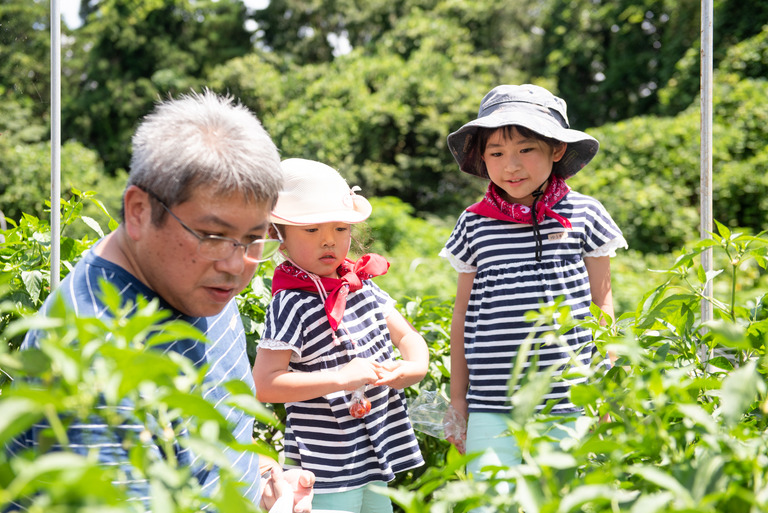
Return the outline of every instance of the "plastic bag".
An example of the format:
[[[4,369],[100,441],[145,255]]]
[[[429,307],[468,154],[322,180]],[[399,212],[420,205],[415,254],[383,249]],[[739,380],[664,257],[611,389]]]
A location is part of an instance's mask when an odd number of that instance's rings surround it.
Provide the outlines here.
[[[361,419],[371,411],[371,403],[365,396],[367,385],[364,385],[354,391],[350,399],[347,403],[350,415],[355,418]]]
[[[419,395],[412,400],[409,405],[409,415],[413,428],[436,438],[445,439],[451,438],[456,441],[463,441],[466,431],[466,420],[451,406],[449,401],[437,391],[421,391]]]

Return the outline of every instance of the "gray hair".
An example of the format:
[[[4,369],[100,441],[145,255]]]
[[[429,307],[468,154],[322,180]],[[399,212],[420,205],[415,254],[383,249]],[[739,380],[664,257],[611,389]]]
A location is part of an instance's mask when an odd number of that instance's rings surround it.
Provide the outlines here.
[[[206,89],[201,94],[194,92],[160,102],[153,111],[142,120],[132,139],[132,154],[128,186],[135,185],[155,195],[170,207],[188,200],[198,187],[205,186],[212,188],[217,195],[240,194],[248,201],[264,202],[273,208],[283,183],[283,177],[278,150],[259,120],[252,112],[229,96],[220,96]]]

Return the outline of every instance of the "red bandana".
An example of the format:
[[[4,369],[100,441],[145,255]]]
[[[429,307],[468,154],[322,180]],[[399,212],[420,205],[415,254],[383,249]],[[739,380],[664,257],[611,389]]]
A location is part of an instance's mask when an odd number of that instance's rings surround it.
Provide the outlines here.
[[[509,203],[501,197],[495,184],[490,181],[488,189],[483,200],[467,208],[468,211],[490,218],[524,224],[533,224],[533,220],[530,207],[516,203]],[[547,188],[542,196],[536,204],[537,216],[537,222],[543,221],[544,217],[548,216],[556,220],[565,228],[571,229],[571,222],[550,209],[571,190],[562,178],[552,175]]]
[[[343,317],[346,305],[347,295],[362,288],[364,280],[385,274],[388,270],[390,264],[384,257],[373,253],[364,255],[356,262],[346,258],[336,271],[341,277],[337,279],[331,278],[321,278],[298,267],[288,262],[281,263],[275,270],[272,283],[272,295],[282,290],[296,289],[319,293],[325,300],[325,310],[332,329],[336,332]]]

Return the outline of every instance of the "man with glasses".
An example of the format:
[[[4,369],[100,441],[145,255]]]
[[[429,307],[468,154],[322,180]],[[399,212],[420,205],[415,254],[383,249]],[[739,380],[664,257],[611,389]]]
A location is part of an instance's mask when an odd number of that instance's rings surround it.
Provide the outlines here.
[[[207,91],[161,102],[142,122],[134,135],[130,175],[123,197],[122,224],[88,251],[56,291],[83,317],[99,317],[107,310],[101,301],[100,280],[105,279],[116,286],[126,304],[139,296],[159,300],[163,307],[171,310],[172,317],[185,320],[205,332],[210,342],[176,341],[167,350],[179,352],[201,367],[207,367],[203,393],[235,426],[234,436],[242,443],[251,443],[253,417],[227,405],[226,381],[243,380],[256,393],[246,350],[244,332],[235,298],[252,280],[258,264],[276,253],[281,241],[267,238],[271,212],[283,182],[278,151],[256,117],[243,106]],[[313,475],[305,472],[273,470],[270,486],[260,486],[259,458],[254,453],[229,450],[225,452],[245,483],[244,495],[269,508],[289,481],[296,495],[296,511],[309,511]],[[67,435],[72,447],[80,447],[83,454],[96,449],[103,464],[129,465],[128,450],[120,450],[120,433],[133,436],[144,427],[138,422],[113,428],[106,425],[70,426]],[[189,463],[205,492],[219,485],[219,473],[206,467],[181,447],[176,458]],[[148,482],[135,474],[129,484],[133,496],[148,503],[150,495]],[[26,442],[33,447],[37,436],[45,426],[37,426]],[[23,347],[35,346],[39,333],[30,333]],[[25,441],[20,441],[10,449],[18,453]]]

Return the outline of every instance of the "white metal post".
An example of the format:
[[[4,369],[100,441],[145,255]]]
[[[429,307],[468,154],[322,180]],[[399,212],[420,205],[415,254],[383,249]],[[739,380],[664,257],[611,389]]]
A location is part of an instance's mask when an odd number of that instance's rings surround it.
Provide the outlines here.
[[[60,204],[61,188],[60,184],[61,144],[61,86],[60,82],[61,74],[61,66],[60,62],[61,52],[60,38],[61,30],[61,17],[60,0],[51,0],[50,10],[51,32],[51,137],[51,217],[50,221],[51,231],[51,254],[50,283],[51,291],[58,287],[60,279]]]
[[[701,217],[700,235],[702,239],[712,239],[710,234],[713,230],[712,209],[712,130],[713,116],[712,112],[713,76],[713,58],[712,54],[713,44],[712,32],[713,28],[713,0],[702,0],[701,7],[701,133],[700,191]],[[701,263],[705,272],[710,272],[713,267],[711,248],[702,253]],[[713,310],[711,301],[702,301],[701,314],[703,322],[711,320]],[[705,287],[704,292],[707,297],[712,297],[712,282],[708,281]]]
[[[713,116],[712,112],[713,98],[713,0],[701,0],[701,59],[700,106],[701,114],[700,145],[700,234],[701,240],[710,239],[713,228],[712,201],[712,132]],[[703,290],[704,297],[701,302],[701,322],[705,323],[713,319],[713,304],[709,299],[713,294],[713,285],[711,280],[707,280]],[[713,268],[713,253],[712,248],[707,248],[701,255],[701,265],[708,277]],[[714,356],[702,347],[699,351],[700,358],[707,361]]]

